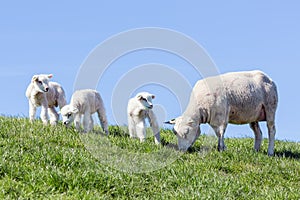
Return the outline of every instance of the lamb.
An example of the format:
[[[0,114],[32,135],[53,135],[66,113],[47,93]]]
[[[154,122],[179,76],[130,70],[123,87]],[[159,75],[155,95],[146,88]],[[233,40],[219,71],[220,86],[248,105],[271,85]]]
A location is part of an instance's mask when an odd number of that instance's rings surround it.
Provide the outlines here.
[[[108,128],[108,124],[103,101],[100,95],[96,90],[88,89],[78,90],[73,93],[70,104],[63,107],[60,112],[62,116],[64,125],[69,126],[74,121],[75,126],[78,131],[80,130],[81,120],[83,114],[83,122],[84,132],[88,132],[93,129],[93,123],[92,114],[97,112],[100,123],[102,128],[107,135],[109,134]]]
[[[258,123],[261,121],[266,121],[268,130],[269,141],[268,150],[268,155],[274,155],[275,131],[275,113],[277,108],[278,100],[277,88],[275,84],[267,75],[260,71],[246,71],[244,72],[234,72],[221,75],[200,80],[196,83],[192,91],[188,105],[182,116],[166,123],[175,124],[173,130],[177,137],[178,141],[178,148],[185,151],[193,144],[200,134],[200,124],[207,123],[213,128],[218,138],[218,150],[222,151],[226,149],[224,142],[224,134],[228,123],[235,124],[249,124],[255,135],[254,150],[259,151],[262,140],[262,133]]]
[[[154,135],[155,144],[160,144],[160,135],[159,126],[155,115],[152,109],[153,107],[152,101],[155,97],[156,96],[147,92],[143,92],[139,93],[134,97],[129,100],[127,109],[128,119],[128,126],[130,137],[133,138],[137,137],[140,139],[140,143],[145,141],[146,134],[146,130],[145,119],[148,118],[151,127]]]
[[[31,80],[31,82],[28,86],[26,92],[26,96],[29,102],[29,116],[31,123],[35,119],[36,111],[37,107],[41,106],[41,112],[40,116],[42,121],[44,125],[48,125],[48,112],[50,116],[50,125],[56,125],[58,121],[59,117],[58,113],[56,112],[55,107],[59,106],[61,108],[66,105],[65,93],[61,85],[55,82],[49,82],[49,79],[53,77],[52,73],[47,75],[45,74],[41,74],[39,75],[34,75]]]

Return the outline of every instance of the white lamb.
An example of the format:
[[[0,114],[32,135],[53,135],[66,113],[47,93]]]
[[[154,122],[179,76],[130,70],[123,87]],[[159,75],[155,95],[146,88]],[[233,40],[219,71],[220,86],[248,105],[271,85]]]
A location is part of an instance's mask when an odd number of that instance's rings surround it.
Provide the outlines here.
[[[152,100],[156,97],[152,94],[150,94],[146,92],[141,92],[143,93],[139,93],[134,97],[129,100],[127,109],[128,119],[128,126],[130,137],[133,138],[138,137],[142,143],[143,141],[144,143],[146,136],[146,130],[145,119],[148,118],[151,127],[154,135],[156,145],[160,143],[160,137],[159,126],[157,122],[156,116],[152,110],[153,107]]]
[[[99,93],[95,90],[87,89],[82,90],[78,90],[73,93],[70,104],[63,107],[60,112],[62,116],[64,125],[68,126],[74,121],[75,126],[78,131],[80,130],[81,120],[83,114],[83,122],[84,132],[88,132],[93,129],[93,123],[92,114],[97,112],[100,122],[101,126],[106,134],[109,134],[108,128],[108,124],[107,120],[104,106],[103,101]]]
[[[59,116],[55,109],[58,105],[60,109],[61,108],[66,105],[65,93],[62,87],[58,83],[54,82],[50,82],[48,80],[54,76],[51,74],[45,75],[44,73],[39,75],[34,75],[31,80],[31,82],[27,88],[26,92],[26,96],[29,102],[29,117],[32,122],[35,117],[37,107],[41,106],[41,112],[40,116],[42,121],[45,126],[48,122],[48,111],[50,116],[50,125],[56,125],[58,121]]]
[[[262,134],[258,122],[263,121],[267,121],[268,133],[269,137],[268,154],[274,155],[275,129],[275,114],[278,102],[278,97],[276,85],[269,77],[262,72],[258,71],[248,71],[244,72],[234,72],[204,79],[197,82],[193,89],[190,97],[190,101],[185,111],[182,116],[168,122],[175,125],[173,130],[178,139],[178,148],[185,151],[189,146],[193,144],[200,134],[199,124],[208,123],[213,129],[218,137],[218,150],[222,151],[226,148],[224,141],[224,134],[228,123],[237,124],[249,124],[255,135],[255,141],[254,148],[257,152],[261,148]]]

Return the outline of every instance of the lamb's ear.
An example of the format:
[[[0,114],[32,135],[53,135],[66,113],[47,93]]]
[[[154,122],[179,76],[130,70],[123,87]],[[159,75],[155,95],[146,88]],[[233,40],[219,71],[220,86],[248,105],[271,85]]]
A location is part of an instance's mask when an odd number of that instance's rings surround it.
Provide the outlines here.
[[[176,119],[172,119],[163,123],[168,124],[174,125],[176,123]]]
[[[153,94],[151,95],[152,99],[155,99],[155,95]]]
[[[73,108],[71,109],[72,113],[76,113],[80,111],[76,108]]]
[[[136,98],[139,100],[140,100],[144,97],[142,95],[138,95]]]
[[[38,75],[34,75],[32,78],[32,82],[36,81],[38,79]]]
[[[53,74],[48,74],[47,76],[49,79],[53,77]]]

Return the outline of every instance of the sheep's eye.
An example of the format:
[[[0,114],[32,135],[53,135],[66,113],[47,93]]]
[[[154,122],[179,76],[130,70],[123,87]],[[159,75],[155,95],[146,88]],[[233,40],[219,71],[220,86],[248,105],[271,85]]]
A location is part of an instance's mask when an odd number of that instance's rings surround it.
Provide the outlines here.
[[[36,81],[40,84],[42,84],[42,81],[38,80]]]
[[[68,118],[71,117],[72,113],[68,113],[67,116]]]
[[[147,103],[147,99],[142,97],[141,100],[146,101]]]

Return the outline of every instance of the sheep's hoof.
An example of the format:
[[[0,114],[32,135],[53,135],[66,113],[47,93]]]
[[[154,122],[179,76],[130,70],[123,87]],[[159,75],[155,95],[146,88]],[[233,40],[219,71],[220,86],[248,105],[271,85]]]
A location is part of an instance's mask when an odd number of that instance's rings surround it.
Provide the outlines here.
[[[52,121],[54,122],[50,122],[50,123],[52,126],[56,126],[57,125],[57,121]]]
[[[218,151],[221,152],[226,150],[226,146],[225,145],[223,146],[218,146]]]
[[[274,156],[274,152],[268,152],[268,156]]]

